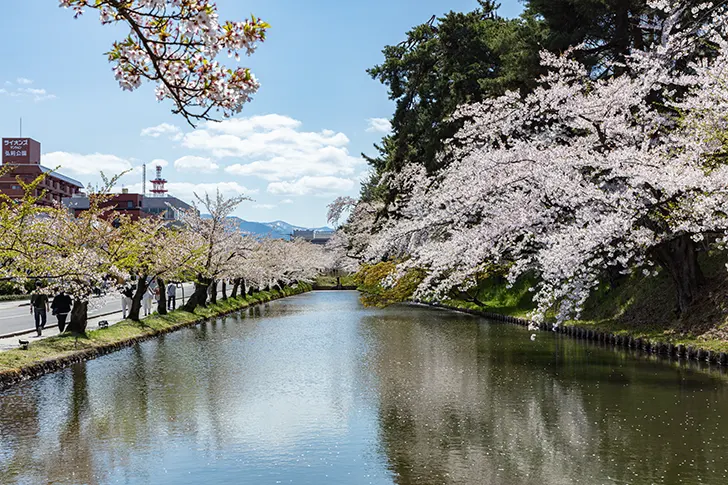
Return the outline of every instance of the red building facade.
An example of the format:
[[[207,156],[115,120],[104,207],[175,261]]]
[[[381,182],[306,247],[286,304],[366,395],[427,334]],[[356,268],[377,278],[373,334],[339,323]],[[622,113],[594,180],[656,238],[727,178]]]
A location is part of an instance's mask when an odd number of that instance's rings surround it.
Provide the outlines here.
[[[119,215],[129,215],[133,221],[140,218],[149,216],[142,210],[143,195],[139,194],[132,194],[125,191],[120,194],[115,194],[110,196],[100,204],[101,207],[111,209],[106,216],[111,219],[115,219]],[[70,198],[65,198],[63,201],[64,205],[74,212],[75,217],[79,215],[84,211],[88,210],[91,202],[87,196],[77,196]]]
[[[0,191],[13,199],[23,198],[24,192],[17,178],[28,184],[43,173],[47,174],[34,195],[38,196],[43,190],[46,194],[37,202],[42,205],[51,205],[56,202],[61,202],[64,197],[69,197],[80,192],[83,186],[79,181],[55,172],[48,168],[41,165],[41,152],[40,143],[30,138],[2,138],[2,164],[4,169],[10,168],[8,172],[0,176]]]

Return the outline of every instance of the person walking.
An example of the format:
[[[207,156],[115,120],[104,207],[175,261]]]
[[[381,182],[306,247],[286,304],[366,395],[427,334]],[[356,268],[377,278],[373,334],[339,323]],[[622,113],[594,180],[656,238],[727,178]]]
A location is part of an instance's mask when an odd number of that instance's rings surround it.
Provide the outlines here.
[[[172,310],[176,309],[176,283],[170,282],[167,286],[166,290],[167,292],[167,309]]]
[[[34,315],[35,325],[38,337],[42,336],[42,331],[46,325],[47,317],[47,312],[49,308],[48,297],[47,295],[40,293],[40,283],[37,283],[35,292],[31,296],[30,314]]]
[[[122,309],[122,318],[126,319],[127,315],[131,308],[133,293],[133,289],[132,285],[127,283],[124,287],[121,293],[122,295],[121,303]]]
[[[66,324],[66,320],[69,313],[71,312],[72,300],[70,296],[61,291],[58,295],[55,296],[51,304],[52,314],[56,316],[58,323],[59,333],[65,332]]]
[[[148,286],[142,298],[142,301],[144,316],[148,316],[151,314],[152,304],[154,297],[154,289],[150,286]]]

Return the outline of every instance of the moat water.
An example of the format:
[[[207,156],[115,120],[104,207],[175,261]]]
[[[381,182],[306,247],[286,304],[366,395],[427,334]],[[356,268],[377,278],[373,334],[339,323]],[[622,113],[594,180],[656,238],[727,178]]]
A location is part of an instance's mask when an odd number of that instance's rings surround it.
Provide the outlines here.
[[[507,484],[728,484],[728,378],[724,373],[668,361],[658,361],[541,332],[533,342],[525,329],[448,311],[402,305],[381,309],[363,308],[355,291],[305,293],[211,321],[0,391],[0,484],[343,484]]]

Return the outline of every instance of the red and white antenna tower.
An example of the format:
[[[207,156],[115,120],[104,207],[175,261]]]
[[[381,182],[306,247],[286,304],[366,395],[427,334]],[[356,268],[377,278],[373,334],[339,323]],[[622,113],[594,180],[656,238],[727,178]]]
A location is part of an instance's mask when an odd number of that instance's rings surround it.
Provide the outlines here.
[[[169,191],[165,187],[167,180],[163,179],[161,175],[162,167],[158,164],[156,167],[156,179],[151,180],[152,186],[151,192],[153,196],[158,197],[162,197]]]

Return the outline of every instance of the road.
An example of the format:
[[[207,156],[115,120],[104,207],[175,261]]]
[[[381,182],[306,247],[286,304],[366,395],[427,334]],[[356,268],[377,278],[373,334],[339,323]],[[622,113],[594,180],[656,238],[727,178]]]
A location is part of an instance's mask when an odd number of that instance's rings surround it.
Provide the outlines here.
[[[0,335],[4,335],[24,331],[35,332],[34,316],[30,314],[29,301],[16,301],[14,302],[4,302],[0,303]],[[116,313],[121,317],[121,296],[117,293],[113,293],[99,298],[95,297],[91,299],[91,307],[89,313],[90,319]],[[194,287],[193,283],[185,283],[183,286],[185,301],[192,293]],[[47,319],[47,325],[55,325],[57,322],[55,317],[48,312]],[[177,306],[181,306],[182,289],[178,288],[176,293],[177,299]]]

